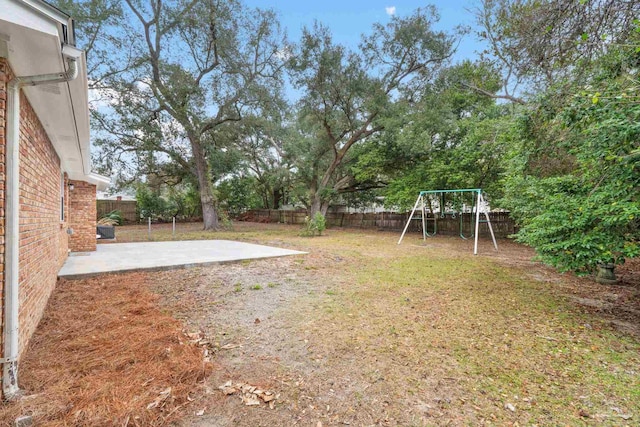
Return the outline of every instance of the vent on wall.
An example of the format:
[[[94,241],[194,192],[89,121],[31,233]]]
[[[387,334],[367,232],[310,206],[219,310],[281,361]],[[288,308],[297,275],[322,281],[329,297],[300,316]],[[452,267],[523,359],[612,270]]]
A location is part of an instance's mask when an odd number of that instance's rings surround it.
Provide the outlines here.
[[[60,88],[58,84],[44,84],[46,85],[42,85],[38,86],[39,90],[48,93],[59,95],[61,94]]]

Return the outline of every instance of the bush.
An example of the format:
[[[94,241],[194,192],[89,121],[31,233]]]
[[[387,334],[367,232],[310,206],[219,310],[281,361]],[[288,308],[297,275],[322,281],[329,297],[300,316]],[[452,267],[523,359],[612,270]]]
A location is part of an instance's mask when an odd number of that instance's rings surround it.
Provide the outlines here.
[[[144,185],[139,185],[136,192],[137,207],[140,219],[150,217],[153,219],[162,219],[166,216],[167,206],[167,201],[163,198],[161,196],[158,191],[153,191],[148,187]]]
[[[319,237],[326,228],[326,220],[323,214],[319,212],[317,212],[312,219],[305,217],[304,227],[301,235],[311,237],[315,236],[316,232]]]
[[[97,225],[107,225],[109,226],[122,225],[123,220],[121,212],[119,210],[115,210],[108,213],[102,217],[97,221]]]
[[[636,158],[640,136],[640,105],[629,94],[637,92],[636,73],[627,70],[627,63],[639,65],[636,49],[632,49],[623,57],[617,58],[615,50],[601,59],[601,66],[595,69],[587,87],[577,80],[571,97],[561,98],[568,87],[562,86],[562,92],[551,90],[535,104],[530,106],[518,123],[516,138],[511,146],[515,148],[506,177],[504,206],[510,209],[521,228],[517,236],[517,240],[533,247],[542,261],[565,271],[587,274],[595,272],[601,264],[622,264],[628,259],[640,256],[640,164]]]

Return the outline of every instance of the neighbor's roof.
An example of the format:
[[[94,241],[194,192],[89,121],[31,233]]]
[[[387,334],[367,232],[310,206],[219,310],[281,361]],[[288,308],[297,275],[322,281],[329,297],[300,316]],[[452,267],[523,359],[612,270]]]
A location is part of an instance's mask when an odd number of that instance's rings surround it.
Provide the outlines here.
[[[98,191],[96,197],[99,200],[117,200],[118,196],[119,198],[120,196],[122,201],[136,201],[136,197],[128,194],[120,193],[116,193],[112,195],[108,195],[107,193],[100,191]]]
[[[75,48],[73,20],[65,13],[41,0],[0,0],[0,54],[7,57],[13,71],[18,76],[24,76],[62,72],[66,71],[63,47],[66,55],[76,58],[79,70],[78,77],[71,82],[30,87],[23,89],[40,120],[60,158],[62,167],[69,175],[71,179],[88,181],[103,188],[109,185],[108,178],[91,173],[90,150],[90,136],[86,61],[84,51]],[[2,41],[6,42],[6,52],[2,47]]]

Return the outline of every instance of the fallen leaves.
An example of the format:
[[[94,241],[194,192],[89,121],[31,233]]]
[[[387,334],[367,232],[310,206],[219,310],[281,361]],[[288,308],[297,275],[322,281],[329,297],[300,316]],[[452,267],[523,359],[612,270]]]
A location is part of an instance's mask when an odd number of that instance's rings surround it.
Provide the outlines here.
[[[190,332],[184,331],[185,334],[190,344],[201,347],[203,352],[203,357],[205,362],[211,362],[211,356],[215,351],[214,347],[211,342],[206,336],[204,332],[200,331],[194,332]]]
[[[158,407],[162,407],[167,400],[168,400],[171,395],[172,389],[173,388],[169,387],[161,391],[156,399],[152,402],[147,405],[146,409],[152,409]]]
[[[264,390],[246,383],[233,383],[232,381],[228,381],[218,388],[226,395],[239,395],[243,404],[247,406],[259,406],[263,403],[269,406],[270,409],[274,409],[276,399],[280,396],[269,390]]]

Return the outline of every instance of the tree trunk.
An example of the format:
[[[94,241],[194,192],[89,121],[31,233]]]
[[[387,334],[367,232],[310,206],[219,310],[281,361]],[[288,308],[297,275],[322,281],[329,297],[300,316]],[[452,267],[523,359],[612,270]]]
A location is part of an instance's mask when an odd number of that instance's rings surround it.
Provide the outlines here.
[[[279,209],[281,204],[282,196],[282,190],[280,189],[274,189],[273,192],[273,208],[275,209]]]
[[[218,227],[218,217],[215,205],[215,198],[210,177],[209,165],[205,157],[203,148],[200,143],[199,138],[189,135],[195,164],[201,203],[204,226],[204,230],[216,230]]]
[[[328,202],[324,202],[321,198],[319,193],[315,192],[312,196],[312,202],[309,215],[312,219],[318,211],[325,217],[329,206]]]
[[[211,184],[206,178],[204,184],[199,177],[200,194],[203,216],[204,230],[216,230],[218,227],[218,218],[217,211],[215,207],[215,199]]]

